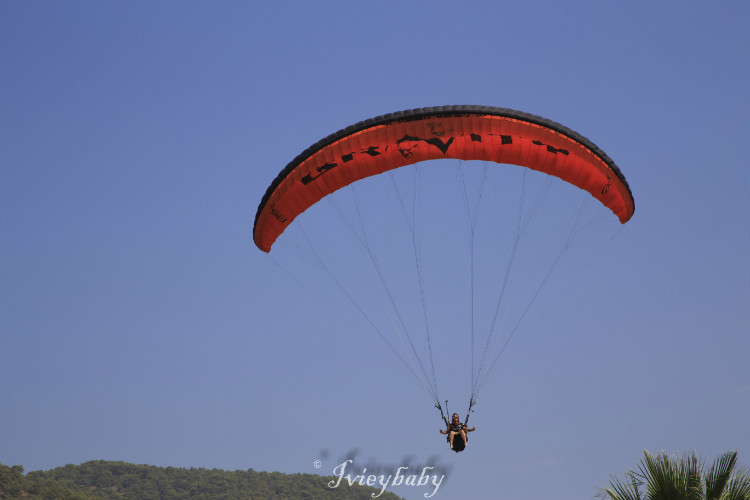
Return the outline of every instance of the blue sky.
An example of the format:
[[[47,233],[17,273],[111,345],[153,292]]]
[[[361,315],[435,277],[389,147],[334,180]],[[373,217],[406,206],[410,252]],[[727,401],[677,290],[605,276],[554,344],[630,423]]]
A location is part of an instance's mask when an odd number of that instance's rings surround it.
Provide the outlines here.
[[[437,463],[451,472],[435,498],[588,498],[613,475],[635,465],[644,450],[697,451],[707,458],[737,448],[742,463],[750,464],[750,179],[747,155],[750,129],[750,7],[747,3],[557,2],[187,2],[8,2],[0,5],[0,342],[0,462],[36,470],[101,458],[159,465],[329,474],[349,451],[378,464]],[[477,427],[466,453],[452,454],[437,431],[441,421],[429,400],[372,332],[360,331],[349,307],[322,305],[253,245],[250,231],[258,203],[273,178],[296,154],[330,133],[362,119],[402,109],[448,104],[481,104],[518,109],[560,122],[593,140],[623,169],[635,196],[636,214],[572,286],[517,339],[484,389],[472,420]],[[445,367],[445,398],[465,412],[461,365],[468,371],[469,356]],[[406,498],[422,498],[423,488],[396,489]]]

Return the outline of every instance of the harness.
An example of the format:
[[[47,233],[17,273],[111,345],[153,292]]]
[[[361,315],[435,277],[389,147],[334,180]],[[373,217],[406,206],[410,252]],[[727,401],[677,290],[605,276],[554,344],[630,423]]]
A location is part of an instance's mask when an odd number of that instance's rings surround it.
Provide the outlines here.
[[[476,402],[473,397],[470,400],[469,406],[463,426],[467,428],[469,417],[472,412],[472,408]],[[439,401],[435,403],[435,407],[440,411],[442,418],[447,428],[450,428],[451,426],[450,422],[447,419],[444,413]],[[446,408],[446,412],[450,413],[448,409],[448,400],[445,400]]]

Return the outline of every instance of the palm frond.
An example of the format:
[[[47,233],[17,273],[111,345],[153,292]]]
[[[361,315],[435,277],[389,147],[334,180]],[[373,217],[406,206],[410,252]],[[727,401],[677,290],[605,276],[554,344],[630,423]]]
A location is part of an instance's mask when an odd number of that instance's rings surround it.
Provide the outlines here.
[[[747,468],[742,470],[736,471],[728,481],[720,499],[723,500],[750,500],[750,472]]]
[[[737,460],[737,451],[730,451],[723,454],[715,460],[706,475],[705,483],[706,487],[705,496],[706,500],[719,500],[729,481]]]
[[[614,476],[610,476],[610,488],[603,488],[597,496],[603,500],[641,500],[640,491],[639,489],[642,483],[638,478],[636,474],[631,471],[625,472],[625,478],[621,480]]]
[[[639,463],[637,470],[628,470],[622,480],[610,475],[610,487],[600,490],[597,496],[604,500],[680,500],[750,500],[750,468],[737,465],[737,451],[732,451],[721,454],[708,469],[704,462],[700,461],[695,451],[684,455],[676,454],[670,455],[663,451],[653,455],[644,449],[644,456]]]
[[[653,457],[648,451],[644,450],[644,457],[639,465],[639,475],[646,486],[646,500],[703,500],[701,468],[695,451],[686,457],[682,457],[678,455],[670,456],[662,451]]]

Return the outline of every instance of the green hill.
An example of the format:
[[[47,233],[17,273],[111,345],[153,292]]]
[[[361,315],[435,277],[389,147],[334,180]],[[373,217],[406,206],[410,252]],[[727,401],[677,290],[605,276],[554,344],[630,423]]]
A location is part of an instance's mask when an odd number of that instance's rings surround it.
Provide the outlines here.
[[[252,470],[225,471],[217,469],[161,467],[109,461],[91,461],[78,465],[68,465],[47,471],[35,471],[24,475],[22,466],[10,467],[0,464],[0,499],[15,500],[97,500],[101,499],[176,500],[190,499],[213,500],[312,500],[323,499],[370,500],[379,493],[378,489],[356,485],[352,486],[342,485],[333,489],[326,485],[334,478],[310,474],[285,474],[277,472],[259,472]],[[398,496],[385,492],[378,498],[386,500],[400,500]]]

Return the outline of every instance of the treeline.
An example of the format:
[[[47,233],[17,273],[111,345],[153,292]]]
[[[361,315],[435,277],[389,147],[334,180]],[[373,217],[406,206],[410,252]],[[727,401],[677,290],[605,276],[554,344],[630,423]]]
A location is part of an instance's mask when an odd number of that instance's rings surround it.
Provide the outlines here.
[[[379,493],[378,489],[355,485],[343,485],[333,489],[326,484],[334,478],[310,474],[284,474],[277,472],[239,471],[226,471],[218,469],[160,467],[109,461],[92,461],[77,465],[68,465],[47,471],[35,471],[25,475],[22,466],[10,467],[0,464],[0,500],[97,500],[102,499],[133,500],[271,500],[321,500],[325,499],[370,500]],[[379,498],[386,500],[400,500],[398,496],[385,492]]]

